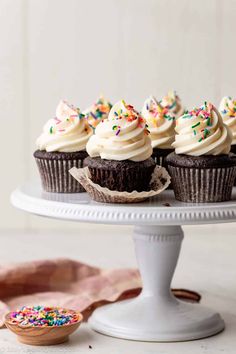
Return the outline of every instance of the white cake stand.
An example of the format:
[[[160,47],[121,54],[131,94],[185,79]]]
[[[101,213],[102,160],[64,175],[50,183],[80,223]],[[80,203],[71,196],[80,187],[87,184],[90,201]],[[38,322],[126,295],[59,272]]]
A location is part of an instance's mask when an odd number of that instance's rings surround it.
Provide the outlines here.
[[[97,331],[108,335],[126,339],[148,341],[181,341],[198,339],[216,334],[224,329],[224,323],[219,314],[198,304],[186,303],[176,299],[170,291],[170,285],[177,262],[183,238],[182,225],[190,224],[194,225],[226,222],[232,222],[236,220],[236,190],[234,191],[232,201],[228,202],[212,204],[187,204],[175,201],[173,191],[166,191],[156,198],[140,204],[119,205],[111,204],[102,204],[92,201],[86,193],[78,194],[60,194],[46,193],[42,191],[39,183],[29,183],[14,191],[11,200],[14,206],[25,211],[39,215],[61,219],[97,223],[123,225],[134,225],[134,239],[138,265],[141,273],[143,284],[143,291],[137,298],[108,305],[99,308],[94,312],[89,321],[92,328]]]

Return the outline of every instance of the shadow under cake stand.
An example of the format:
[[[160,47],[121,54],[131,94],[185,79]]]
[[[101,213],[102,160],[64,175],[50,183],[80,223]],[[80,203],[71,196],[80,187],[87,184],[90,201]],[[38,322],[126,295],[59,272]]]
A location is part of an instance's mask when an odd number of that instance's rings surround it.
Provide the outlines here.
[[[232,200],[228,202],[205,204],[187,204],[175,201],[173,191],[167,190],[157,197],[143,203],[122,205],[116,204],[102,204],[92,201],[86,193],[76,194],[60,194],[43,192],[39,182],[26,184],[12,193],[11,199],[13,206],[28,212],[47,217],[84,222],[121,225],[134,225],[134,240],[137,259],[143,283],[143,290],[137,298],[103,306],[95,310],[89,321],[91,327],[98,332],[112,336],[126,339],[146,341],[178,341],[193,340],[210,336],[224,330],[224,322],[218,313],[201,305],[186,303],[175,298],[170,291],[170,285],[177,262],[183,238],[183,233],[181,225],[192,225],[205,224],[231,222],[236,221],[236,189],[234,190]]]

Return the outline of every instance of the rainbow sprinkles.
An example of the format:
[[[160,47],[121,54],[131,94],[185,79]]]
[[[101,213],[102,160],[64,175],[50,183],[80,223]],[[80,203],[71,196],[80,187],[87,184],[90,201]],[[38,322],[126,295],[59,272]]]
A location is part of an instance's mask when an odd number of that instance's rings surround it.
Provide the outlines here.
[[[158,126],[158,119],[166,119],[170,121],[173,120],[175,120],[175,116],[171,113],[167,107],[162,107],[160,103],[153,99],[152,99],[149,104],[147,102],[146,107],[146,108],[149,112],[153,118],[152,117],[152,122],[154,126]]]
[[[112,104],[108,101],[101,95],[97,101],[93,103],[93,105],[89,108],[83,112],[86,120],[87,120],[90,126],[94,129],[95,129],[98,123],[102,120],[107,118],[110,111],[112,107]]]
[[[33,307],[23,306],[20,310],[16,311],[10,313],[10,324],[16,324],[22,327],[28,327],[30,326],[35,327],[56,326],[69,325],[77,322],[81,320],[81,314],[78,312],[58,307],[54,307],[34,306]]]
[[[182,117],[182,119],[192,119],[192,117],[196,117],[201,118],[201,121],[199,121],[191,126],[193,133],[194,136],[200,134],[201,136],[198,141],[199,142],[200,142],[205,139],[210,135],[210,130],[207,128],[212,126],[212,115],[213,105],[210,103],[204,102],[204,106],[203,104],[200,108],[194,108],[194,109],[190,111],[186,111]]]
[[[145,133],[148,134],[150,133],[148,129],[146,128],[148,127],[143,117],[136,111],[132,105],[126,104],[127,103],[123,100],[121,101],[125,109],[125,111],[121,108],[116,111],[114,111],[114,116],[113,114],[112,120],[117,121],[117,124],[115,124],[112,126],[112,130],[114,131],[116,136],[118,136],[122,131],[122,129],[120,125],[118,124],[120,120],[125,118],[127,122],[132,122],[136,120],[138,120],[138,126],[139,128],[143,128],[145,124]]]
[[[229,116],[231,118],[236,118],[236,100],[233,100],[229,95],[228,99],[229,100],[225,102],[225,108],[222,110],[221,111],[222,114],[225,115]]]
[[[73,106],[71,104],[71,108],[72,108],[78,113],[74,114],[74,113],[69,115],[68,117],[62,120],[57,117],[53,118],[55,125],[50,126],[49,131],[50,134],[54,134],[57,132],[62,133],[66,131],[65,127],[66,128],[68,124],[76,124],[76,120],[79,119],[79,120],[84,118],[85,117],[84,114],[79,111],[79,109],[77,109]],[[63,128],[59,129],[54,129],[57,125],[62,124],[64,125]]]

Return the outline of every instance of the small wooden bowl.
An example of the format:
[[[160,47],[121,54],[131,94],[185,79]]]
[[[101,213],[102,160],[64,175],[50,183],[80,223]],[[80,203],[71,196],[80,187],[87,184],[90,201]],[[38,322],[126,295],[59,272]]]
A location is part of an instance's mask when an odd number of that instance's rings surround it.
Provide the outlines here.
[[[79,313],[79,320],[76,322],[68,325],[56,326],[20,326],[19,324],[15,324],[11,323],[10,318],[10,312],[5,317],[5,324],[8,329],[17,335],[17,338],[20,342],[25,344],[39,346],[60,344],[65,342],[69,340],[69,335],[73,333],[80,325],[83,319],[83,315]]]

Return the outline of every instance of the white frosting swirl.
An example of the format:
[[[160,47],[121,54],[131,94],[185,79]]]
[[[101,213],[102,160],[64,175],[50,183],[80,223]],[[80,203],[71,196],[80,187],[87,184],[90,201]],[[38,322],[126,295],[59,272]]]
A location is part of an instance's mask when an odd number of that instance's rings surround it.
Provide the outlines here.
[[[86,148],[88,153],[91,157],[95,157],[99,156],[103,159],[121,161],[125,160],[138,161],[143,161],[149,158],[152,154],[152,150],[151,141],[147,131],[145,121],[140,115],[132,106],[128,105],[122,100],[115,104],[112,108],[107,119],[100,122],[95,129],[95,134],[89,140]]]
[[[107,119],[112,106],[112,104],[101,95],[97,101],[90,107],[84,111],[83,112],[84,115],[88,122],[91,127],[95,129],[99,122],[103,119]]]
[[[93,134],[92,128],[89,127],[86,121],[80,113],[78,109],[64,101],[61,101],[58,106],[56,112],[56,117],[48,121],[43,128],[43,132],[37,140],[36,144],[39,150],[45,150],[48,152],[74,152],[84,150],[88,141],[89,137]]]
[[[222,116],[224,124],[226,124],[230,129],[232,133],[233,137],[232,144],[235,145],[236,143],[236,100],[233,100],[231,97],[227,96],[225,97],[223,97],[220,104],[219,110]]]
[[[206,103],[199,108],[196,108],[177,119],[176,124],[176,130],[177,134],[175,137],[175,141],[172,145],[175,149],[176,154],[183,154],[195,156],[229,154],[232,137],[231,132],[227,126],[223,124],[222,117],[215,107],[210,103]]]
[[[160,102],[161,106],[168,109],[168,111],[174,114],[176,118],[177,118],[184,114],[185,109],[184,108],[179,97],[174,90],[170,90],[167,95],[160,100]]]
[[[142,111],[142,115],[146,121],[150,132],[150,136],[152,141],[152,148],[168,149],[172,148],[171,144],[174,142],[175,130],[175,117],[173,113],[169,112],[167,108],[163,108],[152,95],[145,102]]]

